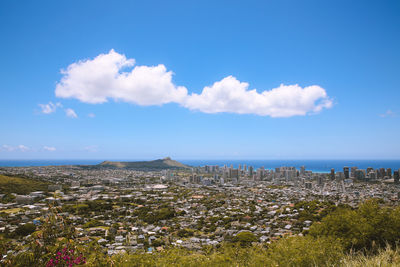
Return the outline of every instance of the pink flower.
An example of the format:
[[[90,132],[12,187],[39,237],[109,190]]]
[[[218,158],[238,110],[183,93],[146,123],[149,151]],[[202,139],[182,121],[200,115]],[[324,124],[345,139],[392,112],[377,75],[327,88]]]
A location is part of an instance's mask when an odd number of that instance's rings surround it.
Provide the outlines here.
[[[46,265],[46,267],[50,267],[54,266],[54,265],[53,261],[55,260],[51,259],[50,260]]]

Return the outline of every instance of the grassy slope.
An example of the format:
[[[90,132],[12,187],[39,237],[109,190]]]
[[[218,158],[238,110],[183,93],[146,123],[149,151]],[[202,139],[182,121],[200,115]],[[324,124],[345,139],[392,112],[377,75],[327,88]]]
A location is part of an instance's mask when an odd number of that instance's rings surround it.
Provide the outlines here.
[[[0,175],[0,193],[3,194],[15,193],[18,194],[27,194],[31,192],[38,191],[46,191],[49,184],[49,183],[37,180],[25,178],[5,176],[4,175]]]

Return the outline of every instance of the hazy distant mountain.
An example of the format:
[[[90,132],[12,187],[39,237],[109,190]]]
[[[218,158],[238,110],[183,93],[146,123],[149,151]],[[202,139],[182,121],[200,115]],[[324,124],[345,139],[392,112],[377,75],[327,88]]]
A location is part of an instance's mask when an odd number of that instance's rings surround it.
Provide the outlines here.
[[[165,157],[167,158],[150,161],[141,161],[131,162],[109,161],[105,161],[97,165],[97,166],[104,167],[119,168],[140,169],[186,169],[191,167],[174,160],[173,160],[169,157]]]

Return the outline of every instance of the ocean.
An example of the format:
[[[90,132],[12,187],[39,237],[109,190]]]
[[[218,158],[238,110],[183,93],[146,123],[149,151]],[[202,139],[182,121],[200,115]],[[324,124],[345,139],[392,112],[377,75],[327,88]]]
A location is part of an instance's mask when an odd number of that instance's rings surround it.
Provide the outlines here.
[[[228,167],[232,164],[234,168],[237,168],[239,164],[243,167],[244,163],[248,166],[252,166],[256,169],[260,167],[264,167],[266,169],[273,169],[277,167],[286,166],[292,166],[298,168],[299,170],[301,166],[305,166],[306,170],[310,170],[314,172],[330,172],[332,168],[338,171],[343,170],[344,166],[352,167],[354,166],[360,169],[365,169],[369,167],[375,168],[391,168],[392,170],[396,170],[400,168],[400,160],[183,160],[179,162],[193,166],[216,165],[222,166],[226,164]]]
[[[217,165],[222,166],[226,165],[229,166],[232,164],[234,168],[238,168],[239,164],[243,167],[243,165],[252,166],[256,169],[262,167],[266,169],[272,169],[276,167],[287,166],[293,166],[299,169],[301,165],[306,167],[306,170],[310,170],[314,172],[329,172],[333,167],[336,171],[343,170],[344,166],[352,167],[354,166],[360,169],[365,169],[369,167],[375,168],[390,168],[394,170],[400,169],[400,160],[248,160],[242,159],[244,160],[177,160],[180,162],[192,166]],[[72,159],[64,160],[56,159],[58,160],[0,160],[0,167],[16,167],[39,166],[47,166],[51,165],[55,166],[66,165],[93,165],[101,163],[104,160],[70,160]]]

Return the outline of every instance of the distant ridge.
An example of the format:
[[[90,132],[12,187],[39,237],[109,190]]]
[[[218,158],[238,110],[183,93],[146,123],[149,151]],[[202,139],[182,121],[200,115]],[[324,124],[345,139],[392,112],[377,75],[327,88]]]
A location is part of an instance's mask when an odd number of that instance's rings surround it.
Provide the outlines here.
[[[156,169],[154,170],[163,169],[186,169],[191,167],[189,166],[181,163],[177,161],[173,160],[169,157],[167,157],[163,159],[159,159],[151,161],[139,161],[133,162],[111,161],[105,161],[97,165],[97,166],[102,167],[117,168],[136,169]]]

